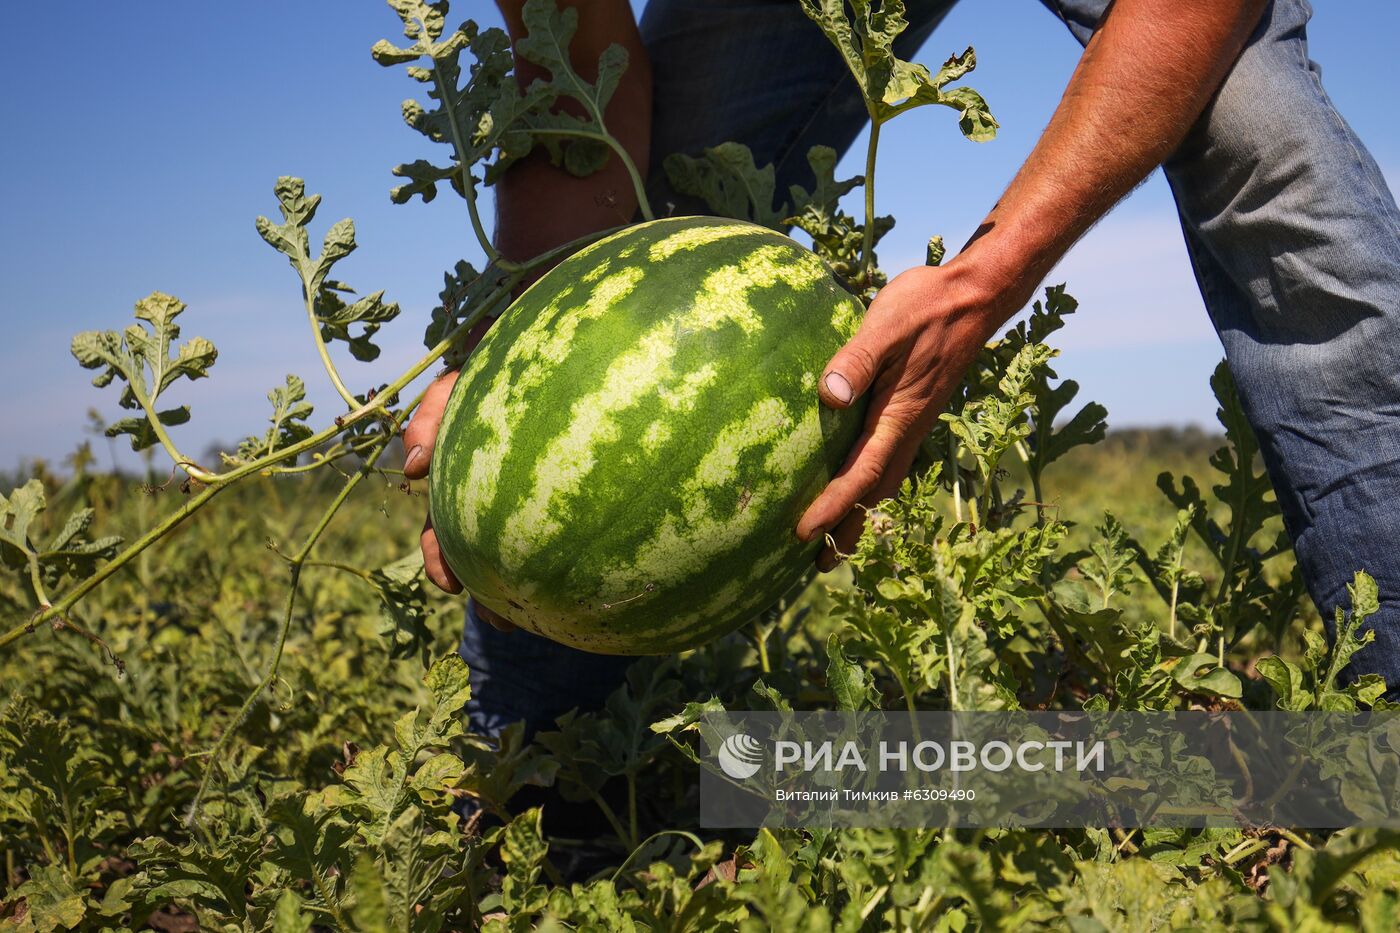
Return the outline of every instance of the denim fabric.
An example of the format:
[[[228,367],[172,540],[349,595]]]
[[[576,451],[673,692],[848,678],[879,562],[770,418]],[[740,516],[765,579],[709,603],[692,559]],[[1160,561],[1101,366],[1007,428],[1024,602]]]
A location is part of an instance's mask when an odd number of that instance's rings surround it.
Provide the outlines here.
[[[524,721],[528,737],[538,730],[550,728],[558,716],[574,708],[590,710],[602,707],[608,695],[624,682],[626,669],[634,659],[629,657],[598,655],[574,649],[521,630],[503,632],[480,620],[470,602],[459,652],[470,668],[471,697],[467,705],[468,722],[475,734],[493,736],[512,723]]]
[[[1377,166],[1328,98],[1307,52],[1306,25],[1312,11],[1306,0],[1274,0],[1213,102],[1164,168],[1177,202],[1194,271],[1256,433],[1311,595],[1326,619],[1346,598],[1345,587],[1357,568],[1372,572],[1381,587],[1382,611],[1371,620],[1377,642],[1356,655],[1349,674],[1376,672],[1400,686],[1400,449],[1400,213]],[[758,164],[773,163],[780,193],[793,183],[810,185],[805,151],[817,143],[845,151],[867,119],[855,85],[834,49],[803,15],[796,0],[650,0],[640,24],[655,76],[650,198],[660,213],[695,213],[704,208],[670,189],[659,161],[671,152],[690,152],[731,139],[750,146]],[[588,655],[521,633],[505,636],[470,622],[462,653],[474,669],[474,724],[497,727],[517,717],[539,726],[573,702],[597,706],[622,679],[626,660]],[[909,58],[952,6],[953,0],[908,0],[909,28],[895,48]],[[1042,0],[1082,43],[1088,41],[1109,0]]]

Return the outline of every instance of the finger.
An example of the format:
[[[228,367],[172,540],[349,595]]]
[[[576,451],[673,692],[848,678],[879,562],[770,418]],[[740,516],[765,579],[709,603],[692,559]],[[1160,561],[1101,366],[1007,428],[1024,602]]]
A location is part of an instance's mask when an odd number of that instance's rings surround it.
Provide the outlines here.
[[[498,630],[504,632],[516,631],[517,627],[505,618],[482,604],[478,601],[474,601],[475,611],[479,618]]]
[[[889,355],[894,342],[887,326],[867,316],[854,338],[830,359],[819,385],[819,394],[823,403],[832,408],[846,408],[870,388]]]
[[[885,474],[870,495],[861,500],[830,533],[826,545],[817,558],[817,568],[824,572],[831,570],[846,556],[853,552],[863,530],[871,509],[897,494],[917,455],[918,446],[917,442],[903,444],[889,465]]]
[[[423,555],[425,572],[429,580],[440,589],[450,594],[459,594],[462,590],[462,586],[448,566],[443,556],[430,518],[428,518],[420,536],[420,547]]]
[[[403,433],[405,452],[404,475],[409,479],[421,479],[427,476],[433,449],[446,405],[459,374],[455,370],[442,374],[429,385],[421,402]]]
[[[895,416],[890,405],[876,402],[868,416],[866,432],[857,441],[846,462],[818,497],[808,508],[798,523],[797,534],[801,540],[810,541],[817,539],[836,527],[855,505],[874,491],[897,452],[908,427],[908,422]]]

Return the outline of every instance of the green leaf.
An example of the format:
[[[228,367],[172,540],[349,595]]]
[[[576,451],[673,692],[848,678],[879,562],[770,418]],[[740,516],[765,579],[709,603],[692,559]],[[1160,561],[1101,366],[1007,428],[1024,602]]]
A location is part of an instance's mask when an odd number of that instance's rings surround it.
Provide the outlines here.
[[[1242,694],[1242,684],[1238,677],[1232,672],[1220,666],[1216,656],[1206,653],[1192,655],[1179,661],[1172,671],[1173,679],[1186,691],[1229,698],[1239,698]]]
[[[383,290],[346,304],[339,293],[353,293],[351,289],[339,282],[328,280],[322,284],[315,303],[315,310],[323,341],[344,341],[357,361],[368,362],[378,358],[380,350],[371,340],[383,325],[395,319],[401,311],[397,303],[383,301]],[[351,325],[360,325],[359,334],[351,333]]]
[[[131,435],[132,450],[145,449],[157,443],[158,437],[151,425],[151,418],[163,425],[177,425],[190,420],[187,407],[157,411],[156,405],[159,398],[173,383],[182,378],[193,380],[206,377],[218,354],[212,342],[198,337],[177,345],[181,330],[175,320],[185,309],[185,305],[172,296],[156,291],[136,303],[135,318],[149,326],[132,325],[120,334],[113,331],[88,331],[73,337],[71,352],[83,368],[100,371],[92,383],[101,389],[116,380],[125,383],[118,403],[125,409],[142,411],[144,416],[120,420],[107,429],[107,436]]]
[[[497,28],[482,30],[470,19],[445,37],[444,5],[412,0],[394,0],[391,5],[404,23],[404,34],[412,44],[401,48],[383,39],[370,50],[375,61],[385,67],[407,64],[410,78],[427,85],[431,109],[411,99],[402,105],[403,118],[409,126],[432,141],[452,147],[452,165],[442,167],[422,159],[395,167],[393,174],[408,181],[390,192],[394,203],[405,203],[416,195],[428,203],[436,197],[438,185],[445,181],[462,197],[474,201],[472,166],[494,156],[494,161],[486,167],[485,181],[492,184],[509,164],[529,153],[534,143],[525,126],[526,117],[547,107],[555,100],[552,91],[541,82],[522,95],[512,74],[513,58],[508,36]],[[464,71],[460,59],[465,51],[473,61]]]
[[[1108,608],[1113,597],[1126,591],[1138,579],[1134,568],[1140,552],[1131,544],[1126,531],[1112,513],[1105,509],[1103,521],[1097,528],[1101,538],[1090,546],[1090,558],[1078,562],[1078,568],[1082,575],[1098,589],[1102,599],[1101,608]]]
[[[1068,418],[1066,413],[1080,390],[1074,380],[1053,381],[1059,378],[1054,370],[1047,364],[1037,372],[1033,381],[1033,429],[1027,439],[1030,455],[1027,466],[1037,484],[1048,466],[1076,447],[1093,444],[1103,439],[1107,430],[1107,410],[1101,405],[1090,401]],[[1030,318],[1008,331],[999,352],[1004,353],[1027,343],[1043,343],[1050,335],[1063,327],[1067,316],[1077,311],[1078,302],[1060,285],[1046,287],[1043,300],[1034,301]]]
[[[514,723],[501,730],[491,748],[475,742],[462,751],[466,766],[456,780],[456,788],[483,802],[487,808],[502,811],[518,791],[527,786],[543,787],[553,785],[561,763],[540,745],[525,741],[523,723]]]
[[[82,922],[88,911],[84,890],[75,881],[65,868],[56,865],[34,866],[28,880],[14,889],[14,895],[24,899],[27,928],[42,933],[75,928]]]
[[[1031,433],[1026,414],[1035,401],[1034,386],[1039,374],[1056,352],[1043,344],[1028,342],[1019,347],[1007,363],[992,392],[965,402],[961,411],[943,413],[941,420],[977,465],[978,473],[984,484],[994,478],[1004,455]]]
[[[1269,656],[1256,661],[1256,669],[1259,674],[1269,685],[1278,699],[1278,708],[1284,710],[1295,710],[1306,709],[1311,698],[1304,693],[1303,672],[1297,665],[1285,659],[1274,656]]]
[[[262,839],[245,836],[231,836],[211,845],[191,843],[179,847],[164,839],[152,837],[137,841],[128,847],[126,855],[136,861],[142,870],[136,877],[141,900],[154,907],[173,901],[194,909],[241,919],[247,916],[248,907],[247,888],[249,879],[261,861]]]
[[[121,804],[126,795],[106,778],[116,765],[66,718],[56,717],[18,695],[11,700],[0,715],[0,764],[24,793],[7,800],[0,798],[11,818],[28,826],[41,839],[69,838],[77,865],[82,866],[107,840],[118,835],[128,823]]]
[[[304,910],[304,900],[292,889],[283,889],[277,900],[272,919],[272,933],[310,933],[313,922],[312,916]]]
[[[1386,684],[1377,676],[1364,678],[1340,688],[1337,683],[1343,671],[1357,653],[1374,641],[1375,633],[1369,628],[1358,634],[1367,619],[1379,611],[1379,590],[1374,578],[1362,571],[1358,571],[1347,588],[1350,599],[1350,612],[1339,606],[1335,611],[1335,636],[1325,673],[1320,672],[1315,690],[1318,709],[1353,711],[1359,701],[1371,703],[1384,694]]]
[[[941,265],[946,253],[946,248],[942,236],[935,235],[929,239],[926,249],[926,265],[935,267]]]
[[[824,146],[814,146],[808,151],[807,158],[815,179],[815,185],[811,193],[795,184],[790,187],[792,202],[791,215],[783,220],[782,224],[795,226],[812,237],[814,251],[827,262],[835,274],[847,281],[849,287],[855,288],[854,280],[862,271],[861,256],[865,230],[865,225],[840,208],[840,199],[865,182],[863,175],[837,182],[834,173],[838,158],[835,150]],[[883,216],[875,219],[872,245],[877,244],[894,225],[894,217]],[[870,283],[879,288],[883,283],[883,276],[878,274]],[[872,264],[879,260],[872,252]]]
[[[680,713],[658,720],[650,725],[651,730],[659,734],[667,734],[679,731],[687,731],[708,714],[725,712],[724,703],[717,697],[712,697],[702,702],[687,702]]]
[[[829,636],[827,643],[828,664],[827,681],[840,709],[849,710],[860,710],[878,708],[878,693],[872,680],[858,660],[852,659],[845,654],[840,637],[834,633]]]
[[[250,461],[306,439],[313,434],[312,428],[305,423],[313,412],[313,406],[305,400],[306,396],[305,383],[299,376],[287,374],[284,385],[275,388],[266,395],[272,405],[273,413],[269,419],[272,427],[261,437],[249,437],[240,443],[236,459],[243,462]]]
[[[380,878],[373,858],[367,852],[361,852],[357,856],[348,881],[347,893],[352,899],[349,915],[354,929],[363,933],[386,933],[398,929],[405,929],[394,925],[384,886]]]
[[[46,499],[43,484],[39,479],[34,478],[11,491],[8,497],[0,496],[0,555],[7,566],[17,569],[25,567],[30,556],[37,553],[30,540],[31,529],[36,519],[46,509]]]
[[[790,211],[786,201],[775,205],[775,169],[771,164],[758,168],[748,147],[735,142],[726,142],[703,150],[699,157],[676,153],[667,156],[662,165],[677,192],[702,199],[713,213],[720,216],[749,221],[778,230],[785,229]]]
[[[536,913],[544,907],[546,896],[545,889],[536,883],[548,850],[548,844],[543,838],[541,824],[541,810],[537,807],[526,811],[513,819],[505,826],[499,851],[499,856],[506,869],[506,876],[502,883],[502,903],[512,917]]]
[[[383,301],[383,291],[347,303],[339,295],[353,292],[348,286],[329,277],[334,265],[356,249],[354,222],[347,218],[334,223],[324,237],[320,253],[313,256],[310,250],[309,225],[314,218],[321,199],[319,195],[306,195],[303,179],[284,176],[278,179],[274,188],[283,222],[278,224],[261,215],[256,220],[256,228],[263,239],[285,256],[301,282],[304,297],[311,296],[313,313],[322,341],[345,341],[356,360],[373,361],[381,352],[372,339],[382,325],[396,318],[400,309],[396,303]],[[359,333],[352,332],[351,325],[359,325]]]
[[[359,852],[347,884],[347,897],[352,928],[358,930],[408,931],[426,933],[443,929],[443,906],[450,905],[452,899],[435,896],[444,885],[448,870],[461,838],[459,833],[433,829],[420,810],[411,806],[396,818],[375,850]]]
[[[317,798],[303,790],[271,800],[266,811],[270,834],[267,859],[301,881],[310,883],[316,895],[313,903],[327,910],[339,910],[340,897],[331,878],[335,875],[342,875],[350,868],[348,843],[355,834],[354,828],[340,821],[332,809],[321,806]]]
[[[376,591],[380,604],[380,622],[378,633],[388,641],[390,657],[399,658],[418,656],[426,666],[433,644],[433,635],[427,626],[429,613],[427,592],[424,587],[424,568],[421,552],[415,552],[369,573],[369,581]]]
[[[967,87],[947,88],[976,67],[975,54],[971,46],[960,55],[952,55],[937,73],[931,74],[926,67],[899,59],[892,45],[908,26],[903,0],[802,0],[803,11],[819,26],[839,52],[861,90],[872,118],[880,124],[907,110],[930,104],[939,104],[959,111],[959,126],[965,137],[981,143],[995,137],[998,126],[981,95]]]
[[[569,50],[571,41],[577,29],[578,11],[572,7],[558,9],[553,0],[527,0],[520,14],[527,31],[515,44],[515,54],[549,71],[550,79],[534,81],[527,92],[539,100],[572,99],[582,107],[584,115],[576,115],[536,104],[521,115],[532,134],[544,142],[554,163],[579,176],[586,175],[602,167],[609,157],[609,149],[599,138],[575,139],[562,146],[561,137],[589,134],[594,137],[606,137],[605,110],[628,64],[628,54],[620,44],[609,45],[598,58],[595,82],[589,83],[574,69]]]
[[[425,331],[424,346],[434,348],[473,315],[488,315],[496,312],[508,295],[499,293],[494,304],[486,305],[486,300],[500,285],[501,277],[491,269],[479,273],[467,262],[459,261],[453,270],[444,274],[445,284],[439,295],[440,303],[432,310],[430,323]],[[451,367],[460,367],[470,352],[459,342],[443,356],[444,363]]]

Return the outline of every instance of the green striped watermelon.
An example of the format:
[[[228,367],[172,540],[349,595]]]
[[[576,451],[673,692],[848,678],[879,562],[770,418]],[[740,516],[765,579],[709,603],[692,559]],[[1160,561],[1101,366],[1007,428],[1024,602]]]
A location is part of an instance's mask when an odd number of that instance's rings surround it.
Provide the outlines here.
[[[432,463],[430,512],[448,566],[479,601],[523,628],[585,650],[615,654],[659,654],[697,645],[740,626],[781,597],[807,571],[819,547],[796,539],[795,523],[848,453],[864,413],[831,411],[820,405],[816,385],[830,357],[854,332],[862,309],[816,256],[785,236],[750,223],[685,216],[630,227],[577,253],[532,285],[495,324],[466,363],[446,409]]]

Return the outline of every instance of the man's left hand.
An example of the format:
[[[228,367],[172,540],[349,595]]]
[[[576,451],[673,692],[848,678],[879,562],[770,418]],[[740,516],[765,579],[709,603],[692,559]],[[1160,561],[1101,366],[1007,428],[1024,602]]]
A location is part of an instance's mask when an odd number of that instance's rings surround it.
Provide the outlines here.
[[[847,408],[868,392],[871,399],[863,430],[845,464],[800,519],[796,532],[804,542],[830,536],[816,563],[822,571],[830,570],[857,543],[868,509],[896,493],[914,461],[922,439],[926,437],[967,369],[995,328],[1011,313],[1004,310],[1012,289],[988,289],[963,271],[969,267],[956,261],[945,267],[915,267],[894,278],[874,299],[855,337],[831,359],[818,386],[822,403],[834,408]]]

